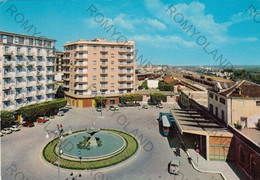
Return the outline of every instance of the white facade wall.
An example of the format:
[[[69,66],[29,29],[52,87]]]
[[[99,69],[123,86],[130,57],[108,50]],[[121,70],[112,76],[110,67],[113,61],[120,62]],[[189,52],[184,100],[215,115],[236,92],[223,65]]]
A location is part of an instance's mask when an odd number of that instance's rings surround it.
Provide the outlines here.
[[[43,39],[35,37],[22,35],[3,32],[0,31],[0,59],[1,73],[0,77],[1,81],[0,90],[0,109],[7,110],[14,110],[19,108],[22,106],[54,99],[55,92],[54,88],[55,82],[54,76],[55,76],[54,68],[55,64],[55,49],[53,46],[54,40],[47,39]]]
[[[147,84],[149,88],[158,88],[158,82],[160,81],[156,80],[147,80]]]

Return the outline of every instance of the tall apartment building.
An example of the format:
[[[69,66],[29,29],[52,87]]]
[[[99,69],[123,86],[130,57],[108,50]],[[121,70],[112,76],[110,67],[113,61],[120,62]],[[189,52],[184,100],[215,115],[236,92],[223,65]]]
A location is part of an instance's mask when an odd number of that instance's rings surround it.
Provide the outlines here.
[[[130,41],[122,43],[115,41],[109,41],[105,39],[98,38],[93,40],[79,40],[75,42],[67,42],[64,47],[64,86],[65,90],[71,94],[82,95],[113,94],[120,94],[134,91],[135,81],[135,66],[134,59],[135,45],[134,41]]]
[[[54,44],[56,40],[37,37],[24,35],[5,32],[0,31],[0,65],[1,69],[0,78],[0,90],[1,88],[0,97],[0,109],[8,110],[12,110],[17,109],[22,106],[34,103],[41,102],[53,99],[55,94],[54,86],[55,82],[54,78],[55,72],[54,73],[55,61],[55,49]]]
[[[56,52],[56,67],[55,68],[56,72],[63,72],[63,67],[64,59],[63,61],[64,53],[65,52]]]

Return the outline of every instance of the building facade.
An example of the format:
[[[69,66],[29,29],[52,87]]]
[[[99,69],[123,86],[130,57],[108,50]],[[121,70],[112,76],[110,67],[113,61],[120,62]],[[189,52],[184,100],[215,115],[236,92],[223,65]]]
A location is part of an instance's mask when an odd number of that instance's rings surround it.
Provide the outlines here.
[[[54,78],[55,72],[54,73],[55,61],[55,48],[54,44],[56,40],[37,37],[24,35],[5,32],[0,31],[0,56],[1,60],[0,63],[1,71],[0,76],[1,82],[0,86],[1,90],[0,95],[0,109],[7,110],[13,110],[17,109],[22,106],[34,103],[47,101],[53,99],[55,94],[54,86],[55,82]]]
[[[260,120],[260,85],[247,81],[243,80],[238,82],[234,85],[229,88],[222,89],[218,86],[208,91],[208,103],[209,111],[226,124],[230,124],[239,123],[241,124],[243,128],[256,128],[255,124]]]
[[[64,46],[64,90],[71,94],[84,96],[88,97],[93,96],[100,94],[120,94],[134,92],[135,86],[135,65],[134,61],[135,43],[132,41],[122,42],[112,41],[108,41],[105,39],[98,38],[93,40],[79,40],[75,42],[67,42]]]
[[[56,52],[56,64],[55,71],[58,72],[63,72],[63,67],[64,59],[63,61],[64,53],[65,52]]]

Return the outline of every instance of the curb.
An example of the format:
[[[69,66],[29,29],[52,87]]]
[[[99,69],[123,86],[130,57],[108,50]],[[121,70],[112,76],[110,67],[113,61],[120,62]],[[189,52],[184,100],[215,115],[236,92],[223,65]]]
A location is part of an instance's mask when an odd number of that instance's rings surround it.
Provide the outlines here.
[[[220,174],[223,179],[226,180],[228,179],[224,176],[225,175],[220,172],[216,171],[207,171],[198,169],[194,163],[193,160],[190,155],[188,151],[186,153],[189,158],[191,159],[191,163],[194,169],[198,171],[199,172],[204,173],[219,174]]]

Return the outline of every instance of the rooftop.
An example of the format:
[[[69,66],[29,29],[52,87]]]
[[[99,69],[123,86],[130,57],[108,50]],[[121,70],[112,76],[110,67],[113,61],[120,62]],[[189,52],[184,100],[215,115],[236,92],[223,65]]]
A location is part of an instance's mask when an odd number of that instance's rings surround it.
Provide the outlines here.
[[[15,36],[20,37],[22,36],[23,37],[31,38],[44,40],[55,41],[56,43],[56,40],[47,38],[39,37],[35,36],[31,36],[22,34],[12,33],[8,32],[0,31],[0,34],[5,35]]]
[[[215,118],[209,116],[201,111],[196,110],[192,109],[172,109],[171,112],[175,120],[177,126],[181,133],[186,133],[202,135],[216,136],[220,136],[233,137],[232,133],[228,132],[226,128],[216,122],[218,121],[214,119]]]
[[[238,81],[237,83],[230,87],[225,89],[219,89],[219,93],[216,89],[209,89],[212,91],[217,92],[221,95],[228,97],[232,97],[249,98],[255,98],[260,97],[260,85],[259,85],[255,83],[249,82],[251,81],[241,80],[243,81]]]
[[[96,38],[92,40],[88,40],[80,39],[76,41],[70,41],[66,42],[66,44],[64,46],[72,45],[77,44],[112,44],[116,45],[115,44],[123,46],[127,46],[128,45],[130,46],[135,44],[135,42],[131,40],[123,41],[113,41],[107,40],[104,38]]]
[[[241,133],[248,137],[251,141],[255,143],[259,146],[260,146],[260,131],[256,129],[252,129],[242,128],[241,131]]]

